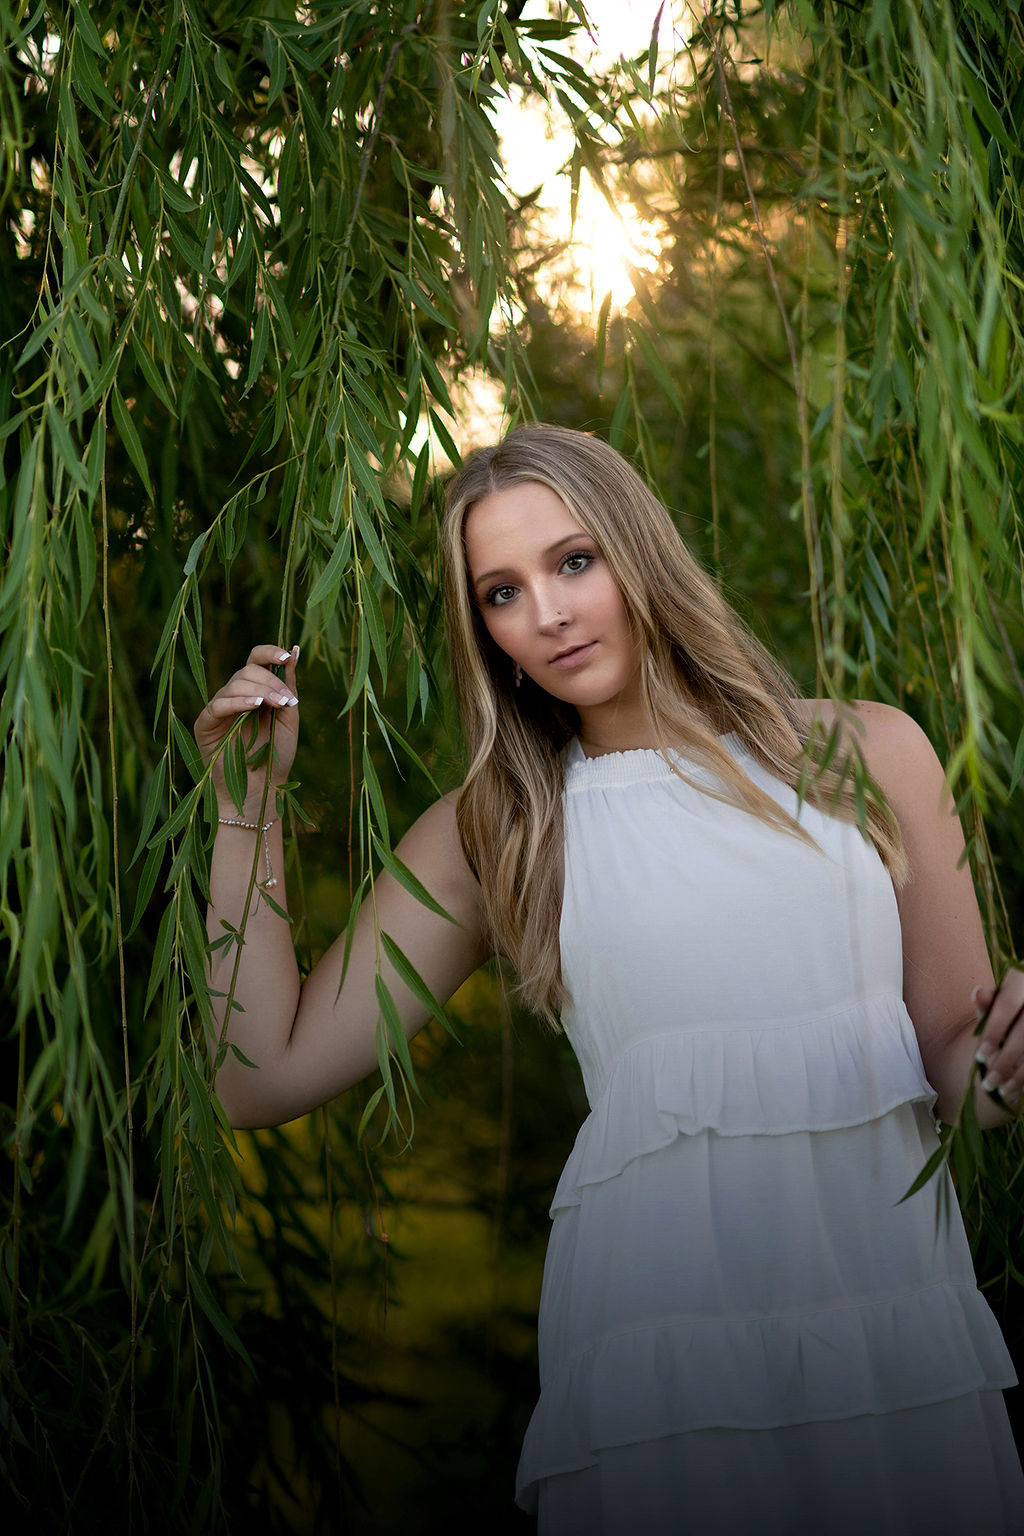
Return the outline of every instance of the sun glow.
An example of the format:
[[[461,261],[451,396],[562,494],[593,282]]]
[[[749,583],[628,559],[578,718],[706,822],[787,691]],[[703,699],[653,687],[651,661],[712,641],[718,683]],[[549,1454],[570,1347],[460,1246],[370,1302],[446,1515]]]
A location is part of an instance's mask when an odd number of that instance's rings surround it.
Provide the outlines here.
[[[534,283],[545,302],[563,302],[580,315],[596,314],[609,293],[613,310],[623,308],[635,294],[630,268],[645,273],[655,273],[662,250],[657,226],[639,217],[624,197],[612,205],[588,176],[581,177],[575,220],[570,224],[570,179],[567,170],[574,142],[569,126],[557,122],[545,104],[519,96],[509,101],[498,115],[510,192],[528,205],[530,249],[524,253],[525,263],[534,267]]]
[[[639,218],[626,198],[615,198],[614,183],[609,184],[614,207],[585,172],[581,178],[575,220],[570,224],[571,180],[568,171],[576,141],[570,123],[558,110],[514,89],[495,111],[509,191],[526,205],[530,248],[526,255],[539,294],[545,301],[562,302],[581,316],[596,314],[609,294],[612,310],[624,309],[636,292],[630,269],[648,274],[655,273],[662,252],[658,226]],[[679,4],[657,0],[586,0],[593,31],[579,36],[575,50],[579,63],[588,69],[606,70],[620,53],[642,55],[649,42],[653,25],[657,19],[662,56],[672,58],[675,37],[686,30]],[[541,12],[547,0],[527,0]]]
[[[657,275],[665,227],[641,218],[625,196],[615,197],[614,165],[608,170],[611,204],[585,171],[581,177],[574,219],[570,215],[572,192],[570,169],[576,139],[565,112],[512,83],[507,96],[495,98],[493,109],[510,200],[521,204],[523,217],[518,263],[544,304],[571,314],[583,327],[595,321],[607,298],[612,314],[625,309],[635,297],[633,274]],[[572,52],[583,68],[607,71],[620,54],[644,55],[657,19],[662,57],[670,62],[687,30],[682,0],[585,0],[593,31],[579,34]],[[498,439],[507,427],[503,381],[486,369],[461,370],[450,383],[455,411],[449,425],[463,453]],[[444,444],[425,413],[410,444],[415,455],[428,445],[435,470],[449,464]],[[494,330],[522,321],[523,313],[513,302],[511,310],[494,317]],[[527,0],[527,8],[541,18],[549,14],[550,0]],[[439,212],[443,193],[435,192]]]
[[[578,307],[595,313],[610,293],[612,309],[622,308],[633,296],[635,290],[630,268],[651,274],[656,271],[661,251],[661,243],[654,225],[637,217],[628,205],[620,202],[613,208],[592,183],[581,187],[580,203],[569,251],[573,264]]]

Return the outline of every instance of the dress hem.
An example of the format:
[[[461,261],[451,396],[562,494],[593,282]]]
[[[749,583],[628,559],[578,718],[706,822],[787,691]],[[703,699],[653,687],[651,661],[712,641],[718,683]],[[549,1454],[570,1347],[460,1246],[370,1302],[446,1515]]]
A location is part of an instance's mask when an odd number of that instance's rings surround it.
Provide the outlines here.
[[[884,1418],[890,1415],[968,1398],[984,1392],[1003,1392],[1020,1384],[1016,1375],[1012,1370],[1005,1379],[984,1378],[972,1385],[963,1386],[952,1392],[918,1397],[882,1408],[857,1412],[816,1413],[805,1417],[759,1423],[720,1420],[690,1421],[666,1428],[657,1434],[642,1434],[594,1443],[589,1452],[548,1464],[523,1478],[517,1477],[515,1503],[527,1513],[536,1513],[538,1487],[545,1479],[582,1471],[598,1466],[601,1451],[643,1444],[693,1432],[715,1430],[770,1434],[778,1430],[822,1423],[838,1423],[866,1418]]]

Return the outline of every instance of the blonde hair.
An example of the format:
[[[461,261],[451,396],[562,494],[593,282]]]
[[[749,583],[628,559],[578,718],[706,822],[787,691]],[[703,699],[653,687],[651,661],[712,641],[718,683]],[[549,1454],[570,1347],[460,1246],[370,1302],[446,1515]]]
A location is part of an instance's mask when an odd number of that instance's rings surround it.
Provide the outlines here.
[[[454,687],[471,760],[457,805],[457,825],[467,860],[479,880],[492,943],[513,962],[526,1003],[553,1023],[565,1001],[558,942],[561,901],[563,752],[580,727],[575,708],[551,696],[525,676],[516,688],[511,659],[492,641],[472,596],[464,544],[465,519],[474,505],[495,491],[531,481],[551,488],[598,546],[618,585],[639,647],[643,695],[661,751],[673,749],[714,771],[723,783],[723,798],[809,842],[809,834],[749,777],[718,741],[717,733],[733,732],[766,769],[827,812],[851,822],[866,814],[866,832],[896,882],[905,878],[906,862],[897,822],[878,792],[865,795],[848,752],[834,764],[835,741],[805,740],[796,686],[730,607],[681,538],[666,510],[627,461],[610,446],[583,433],[547,424],[518,427],[496,445],[478,452],[450,483],[442,533],[445,602]]]

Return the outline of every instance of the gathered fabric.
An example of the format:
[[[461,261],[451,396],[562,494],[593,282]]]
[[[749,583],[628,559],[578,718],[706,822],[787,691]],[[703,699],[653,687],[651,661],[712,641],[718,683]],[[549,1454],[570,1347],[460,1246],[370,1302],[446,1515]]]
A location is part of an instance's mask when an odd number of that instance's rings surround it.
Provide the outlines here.
[[[957,1510],[974,1532],[1024,1531],[1024,1485],[1000,1392],[1016,1380],[999,1328],[977,1285],[965,1231],[950,1190],[951,1220],[941,1221],[938,1179],[902,1200],[937,1143],[931,1090],[904,1001],[898,908],[887,871],[858,828],[802,804],[730,735],[721,744],[813,837],[810,844],[707,792],[719,786],[708,768],[647,750],[586,759],[574,743],[565,774],[565,887],[560,933],[563,973],[573,1004],[564,1017],[591,1106],[555,1191],[539,1318],[540,1397],[524,1442],[516,1489],[521,1506],[538,1512],[543,1536],[729,1532],[743,1528],[838,1536],[870,1521],[880,1531],[955,1530]],[[978,1477],[989,1479],[988,1515],[978,1524]]]

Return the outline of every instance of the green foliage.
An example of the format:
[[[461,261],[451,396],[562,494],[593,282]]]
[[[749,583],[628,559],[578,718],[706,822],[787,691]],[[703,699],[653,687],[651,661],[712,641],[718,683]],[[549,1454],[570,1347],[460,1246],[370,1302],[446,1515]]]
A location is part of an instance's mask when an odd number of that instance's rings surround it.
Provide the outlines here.
[[[115,1466],[126,1518],[148,1504],[208,1532],[226,1517],[224,1344],[240,1370],[250,1363],[236,1321],[246,1308],[238,1239],[252,1246],[251,1199],[209,1082],[211,1033],[204,918],[213,798],[188,725],[207,692],[206,665],[225,677],[255,638],[302,641],[307,674],[321,661],[336,682],[351,771],[347,874],[353,895],[372,884],[376,859],[397,870],[381,778],[418,770],[439,669],[432,544],[432,441],[455,453],[449,384],[463,366],[489,361],[515,386],[519,364],[509,310],[506,211],[492,111],[512,55],[540,81],[556,75],[564,22],[513,26],[493,3],[198,6],[75,3],[4,11],[3,427],[3,841],[0,866],[14,1093],[4,1119],[14,1181],[0,1269],[10,1332],[5,1360],[5,1460],[18,1498],[85,1529]],[[337,1184],[358,1191],[368,1176],[347,1119],[329,1157]],[[381,998],[385,1098],[400,1116],[406,1073],[391,1072],[388,998]],[[248,1444],[272,1461],[271,1424]]]
[[[2,525],[0,917],[10,953],[2,985],[8,1162],[0,1275],[7,1325],[0,1424],[5,1479],[39,1531],[162,1521],[168,1530],[335,1529],[358,1508],[351,1461],[408,1384],[371,1379],[351,1298],[387,1290],[389,1200],[410,1175],[368,1155],[359,1130],[411,1129],[412,1078],[424,1090],[428,1150],[451,1135],[429,1073],[463,1058],[436,1025],[398,1062],[382,995],[381,1081],[298,1128],[235,1142],[212,1095],[204,925],[212,799],[188,722],[255,639],[303,643],[304,784],[285,793],[297,945],[306,970],[385,866],[403,827],[455,772],[434,570],[438,464],[464,441],[452,393],[468,368],[501,382],[507,410],[599,428],[649,470],[690,537],[809,688],[879,697],[911,709],[948,754],[997,966],[1010,958],[1021,915],[1019,782],[1024,768],[1022,653],[1022,27],[1019,6],[928,0],[859,7],[805,0],[753,9],[713,4],[667,77],[650,48],[601,78],[567,51],[581,8],[541,21],[493,0],[219,4],[21,3],[0,13],[0,518]],[[512,87],[572,123],[568,174],[660,224],[664,260],[621,314],[604,305],[592,327],[544,298],[528,204],[513,205],[503,177],[493,111]],[[1015,1285],[1017,1135],[979,1138],[968,1124],[944,1142],[989,1281]],[[460,1194],[527,1245],[558,1150],[508,1175],[509,1096],[473,1112],[485,1129]],[[531,1083],[518,1102],[523,1149],[567,1109],[559,1075],[521,1043]],[[481,1421],[514,1440],[512,1396]],[[501,1369],[522,1379],[523,1346],[508,1344]],[[478,984],[478,1012],[501,1012],[493,984]],[[459,1093],[487,1096],[468,1066]]]

